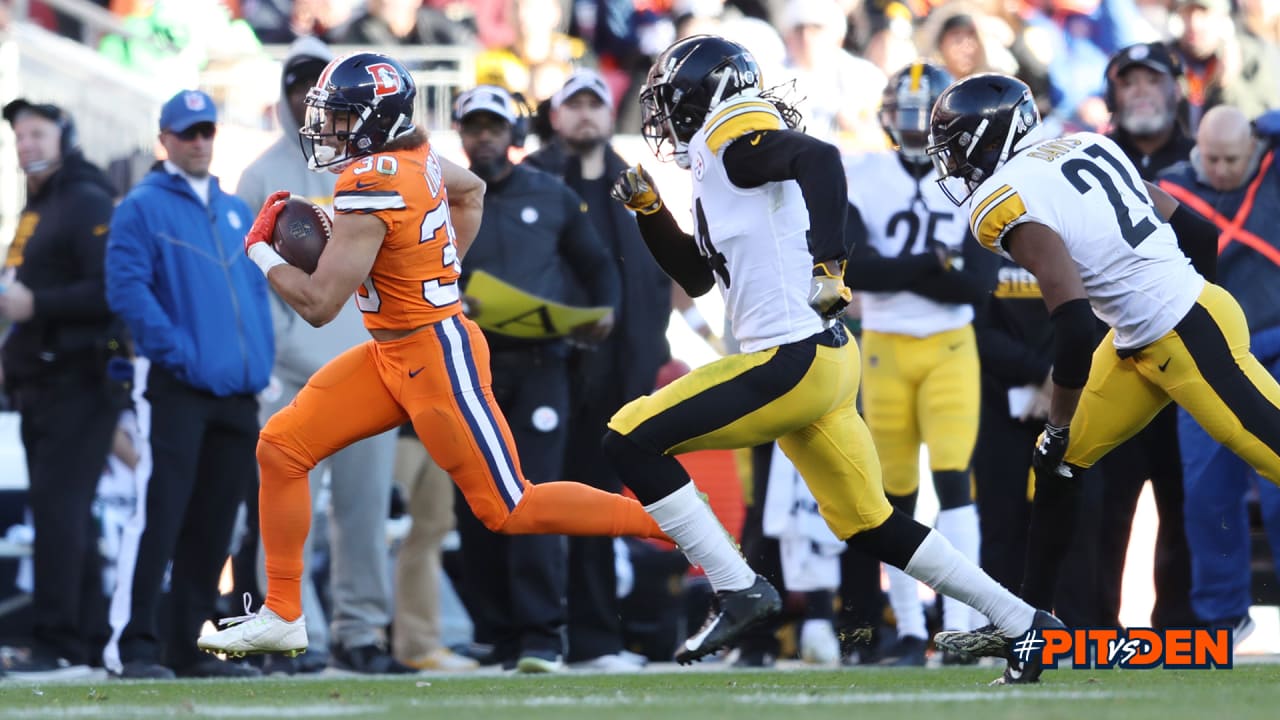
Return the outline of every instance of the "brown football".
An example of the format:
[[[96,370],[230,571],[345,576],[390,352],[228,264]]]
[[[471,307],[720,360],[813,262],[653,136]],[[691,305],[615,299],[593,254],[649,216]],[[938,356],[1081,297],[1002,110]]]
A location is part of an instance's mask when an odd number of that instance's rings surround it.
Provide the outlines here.
[[[272,238],[272,245],[285,261],[309,274],[315,271],[320,256],[332,233],[332,223],[326,211],[304,198],[293,196],[285,204],[284,208],[277,217]]]

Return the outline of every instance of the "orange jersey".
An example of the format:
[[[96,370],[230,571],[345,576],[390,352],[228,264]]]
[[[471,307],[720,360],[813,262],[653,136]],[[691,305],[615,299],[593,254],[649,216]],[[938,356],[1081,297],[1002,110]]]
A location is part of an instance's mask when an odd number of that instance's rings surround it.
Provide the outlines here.
[[[383,221],[388,230],[368,277],[357,291],[356,301],[368,329],[407,330],[435,323],[461,312],[459,281],[460,268],[440,162],[428,144],[416,148],[375,154],[358,160],[342,172],[335,189],[334,213],[371,213]]]

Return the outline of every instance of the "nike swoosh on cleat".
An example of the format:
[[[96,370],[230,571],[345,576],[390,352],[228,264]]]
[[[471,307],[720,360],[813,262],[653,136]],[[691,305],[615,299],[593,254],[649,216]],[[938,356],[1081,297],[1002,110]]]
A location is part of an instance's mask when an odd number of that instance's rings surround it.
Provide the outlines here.
[[[684,643],[686,650],[695,651],[701,646],[703,641],[718,625],[720,618],[718,617],[709,623],[698,633],[687,639]]]

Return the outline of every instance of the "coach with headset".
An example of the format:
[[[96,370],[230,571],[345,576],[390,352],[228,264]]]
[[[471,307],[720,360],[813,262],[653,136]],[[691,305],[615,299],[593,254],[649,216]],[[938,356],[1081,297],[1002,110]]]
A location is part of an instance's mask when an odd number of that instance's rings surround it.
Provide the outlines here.
[[[622,290],[616,266],[598,236],[582,199],[557,177],[509,160],[509,149],[522,145],[530,117],[506,89],[484,84],[461,95],[455,103],[454,116],[471,170],[487,183],[482,225],[465,259],[462,281],[468,315],[481,318],[486,308],[465,292],[474,271],[482,270],[526,292],[550,300],[574,304],[576,287],[585,288],[588,305],[618,307]],[[461,502],[456,504],[467,570],[462,594],[476,625],[477,640],[494,644],[494,655],[486,660],[512,666],[523,672],[550,672],[563,668],[566,578],[566,546],[561,536],[502,536],[487,531]],[[534,484],[561,479],[570,405],[568,359],[570,347],[564,338],[518,339],[486,331],[490,352],[493,393],[510,426],[525,476]],[[603,318],[574,330],[575,342],[588,344],[602,341],[613,327],[613,310]]]
[[[85,159],[78,148],[73,120],[60,107],[17,99],[4,106],[3,116],[15,133],[19,164],[27,178],[27,200],[0,276],[0,327],[14,323],[2,348],[4,386],[20,415],[29,476],[29,501],[35,530],[32,646],[27,656],[3,660],[11,673],[40,672],[66,676],[85,671],[94,649],[88,646],[105,634],[105,605],[91,504],[114,434],[122,400],[128,400],[121,384],[106,382],[110,355],[121,351],[123,339],[105,298],[104,255],[115,192],[104,173]]]

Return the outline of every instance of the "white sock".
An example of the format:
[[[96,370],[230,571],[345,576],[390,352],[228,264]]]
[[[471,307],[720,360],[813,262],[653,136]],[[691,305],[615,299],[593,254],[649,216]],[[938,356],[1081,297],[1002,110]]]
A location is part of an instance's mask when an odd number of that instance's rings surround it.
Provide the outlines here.
[[[899,638],[911,636],[923,639],[928,639],[923,606],[919,597],[918,581],[892,566],[886,566],[889,582],[889,600],[897,621],[897,633]]]
[[[974,504],[969,504],[964,506],[940,511],[936,523],[936,528],[951,544],[958,552],[976,566],[978,562],[979,536],[978,518]],[[974,616],[979,614],[960,601],[948,596],[943,597],[943,628],[947,630],[957,630],[966,631],[982,625],[986,621],[973,624]]]
[[[700,496],[691,481],[669,495],[643,508],[652,516],[659,526],[679,547],[691,563],[702,568],[715,591],[745,589],[755,582],[757,575],[746,562],[730,536]]]
[[[937,530],[931,530],[913,555],[906,568],[908,574],[947,596],[954,597],[984,614],[1008,637],[1020,636],[1031,626],[1036,610],[1011,593],[962,555]]]

